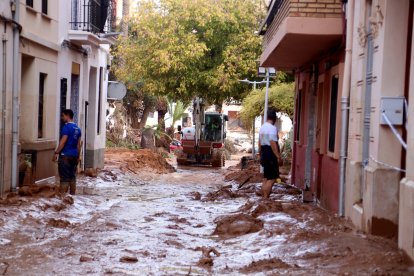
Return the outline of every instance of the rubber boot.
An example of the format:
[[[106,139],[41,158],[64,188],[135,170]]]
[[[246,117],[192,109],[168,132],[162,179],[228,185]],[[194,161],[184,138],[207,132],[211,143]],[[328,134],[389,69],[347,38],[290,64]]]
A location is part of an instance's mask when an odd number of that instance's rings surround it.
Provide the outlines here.
[[[70,184],[70,193],[71,195],[75,195],[76,191],[76,181],[72,181],[68,184]]]
[[[62,195],[68,192],[69,186],[69,182],[61,182],[59,187],[59,191]]]

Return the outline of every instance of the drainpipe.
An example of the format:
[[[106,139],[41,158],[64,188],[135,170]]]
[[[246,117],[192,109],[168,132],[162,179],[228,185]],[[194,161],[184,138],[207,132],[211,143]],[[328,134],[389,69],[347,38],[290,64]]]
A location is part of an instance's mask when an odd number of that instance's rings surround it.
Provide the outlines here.
[[[361,175],[360,196],[362,200],[363,196],[364,190],[364,185],[363,185],[366,174],[366,167],[368,166],[370,158],[370,139],[371,117],[371,108],[372,88],[373,68],[374,48],[373,41],[371,24],[368,24],[368,30],[366,52],[365,92],[364,105],[363,145],[362,148],[362,161],[363,171]],[[368,16],[371,16],[372,12],[372,7],[368,6],[369,12]]]
[[[2,98],[1,115],[2,117],[0,133],[1,132],[0,156],[0,198],[3,197],[4,189],[4,171],[5,165],[4,167],[5,155],[5,136],[6,128],[5,126],[6,122],[5,118],[6,112],[6,73],[7,69],[6,65],[7,51],[6,45],[7,46],[6,32],[4,32],[2,42],[2,61],[3,65],[2,68]],[[6,22],[3,24],[7,24]]]
[[[12,94],[12,165],[11,175],[12,181],[12,192],[16,192],[18,180],[17,178],[18,174],[18,143],[19,113],[19,83],[20,69],[19,48],[20,34],[18,25],[15,24],[13,28],[13,71]],[[12,13],[14,22],[19,23],[19,13],[20,5],[18,0],[13,0],[11,3]]]
[[[315,119],[315,103],[317,91],[318,75],[319,75],[318,70],[318,64],[316,63],[312,65],[312,76],[311,85],[309,93],[309,98],[308,105],[309,109],[308,114],[309,115],[308,122],[307,145],[306,149],[305,168],[305,185],[304,190],[308,192],[311,188],[312,176],[312,154],[314,147],[314,141]],[[304,196],[304,201],[309,201],[307,200]]]
[[[346,43],[344,73],[344,79],[342,92],[341,107],[342,116],[341,121],[341,133],[340,156],[340,168],[339,183],[340,187],[339,192],[339,215],[344,217],[345,213],[345,196],[346,174],[347,148],[348,150],[348,135],[349,113],[351,79],[352,57],[353,26],[354,14],[354,0],[349,0],[347,6],[346,34]]]

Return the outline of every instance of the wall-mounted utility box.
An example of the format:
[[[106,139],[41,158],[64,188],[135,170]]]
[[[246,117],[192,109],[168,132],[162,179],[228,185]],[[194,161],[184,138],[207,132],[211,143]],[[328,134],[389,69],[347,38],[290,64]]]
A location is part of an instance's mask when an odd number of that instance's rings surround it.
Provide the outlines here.
[[[399,126],[403,125],[404,121],[404,102],[405,98],[401,97],[382,97],[381,100],[380,121],[381,125],[388,125],[385,119],[382,114],[383,112],[387,116],[390,121],[392,125]]]

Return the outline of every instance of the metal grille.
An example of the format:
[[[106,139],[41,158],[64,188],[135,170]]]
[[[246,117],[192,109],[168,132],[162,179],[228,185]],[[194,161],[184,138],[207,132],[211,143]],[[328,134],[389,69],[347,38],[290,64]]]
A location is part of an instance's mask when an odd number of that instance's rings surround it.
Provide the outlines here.
[[[71,20],[70,24],[72,30],[80,30],[90,32],[97,34],[110,32],[112,25],[111,21],[112,17],[111,15],[112,11],[112,0],[72,0],[71,15]]]

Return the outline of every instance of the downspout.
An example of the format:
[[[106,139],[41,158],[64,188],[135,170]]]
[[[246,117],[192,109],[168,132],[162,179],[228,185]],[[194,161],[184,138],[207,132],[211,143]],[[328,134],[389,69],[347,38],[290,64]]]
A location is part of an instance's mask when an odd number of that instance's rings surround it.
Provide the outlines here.
[[[349,0],[347,6],[346,35],[345,63],[344,68],[344,79],[342,92],[341,105],[341,111],[342,115],[341,122],[341,133],[340,156],[339,193],[339,216],[345,216],[345,197],[346,175],[346,163],[347,159],[348,139],[348,135],[350,96],[351,80],[352,58],[353,25],[354,15],[354,0]]]
[[[305,168],[305,185],[304,190],[307,191],[311,190],[312,176],[312,153],[314,149],[314,141],[315,119],[315,104],[317,91],[318,75],[319,75],[318,70],[318,65],[316,62],[312,67],[312,77],[309,94],[310,95],[308,105],[309,109],[308,114],[309,115],[308,122],[307,145],[306,149]],[[304,200],[305,202],[305,197]]]
[[[20,68],[19,51],[20,31],[18,25],[14,25],[13,30],[13,71],[12,94],[12,165],[11,174],[12,184],[12,192],[16,192],[18,180],[18,142],[19,115],[19,84]],[[18,0],[11,1],[12,15],[14,22],[19,23],[19,15],[20,4]]]
[[[0,158],[0,175],[1,173],[0,182],[0,198],[3,197],[4,189],[5,172],[4,171],[5,165],[4,167],[5,155],[5,136],[6,128],[5,126],[6,122],[5,118],[6,114],[6,73],[7,69],[6,65],[7,51],[6,26],[7,22],[4,22],[5,26],[4,25],[5,30],[3,34],[2,45],[2,65],[3,63],[2,70],[2,98],[1,115],[2,119],[0,133],[1,131]]]
[[[368,166],[370,158],[370,140],[371,118],[371,107],[372,89],[373,67],[374,50],[371,24],[368,24],[368,30],[366,52],[365,92],[364,105],[363,145],[362,148],[362,169],[363,171],[361,175],[360,195],[361,199],[363,198],[364,188],[363,184],[366,174],[366,167]],[[367,7],[369,13],[368,14],[369,18],[372,14],[372,6]]]

